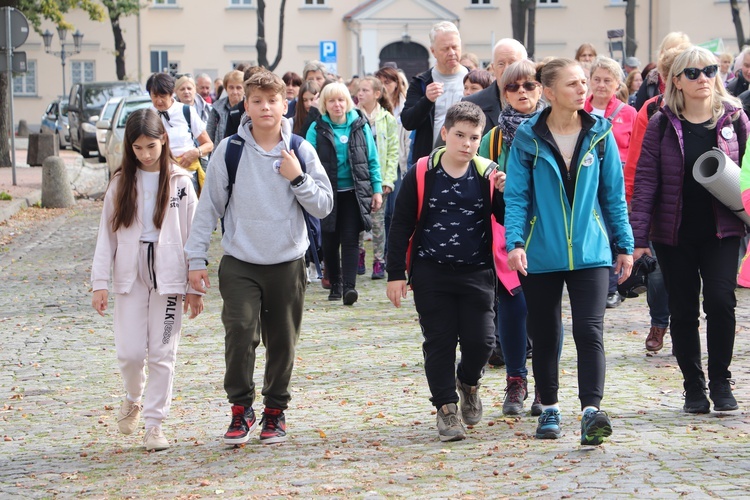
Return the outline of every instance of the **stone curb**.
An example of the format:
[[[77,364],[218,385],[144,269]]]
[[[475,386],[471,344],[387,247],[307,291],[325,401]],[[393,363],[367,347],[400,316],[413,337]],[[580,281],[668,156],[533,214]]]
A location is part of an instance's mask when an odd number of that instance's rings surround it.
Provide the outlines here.
[[[8,202],[4,202],[0,203],[0,222],[4,222],[12,217],[21,210],[37,204],[41,202],[41,190],[36,190],[23,197],[15,197]]]

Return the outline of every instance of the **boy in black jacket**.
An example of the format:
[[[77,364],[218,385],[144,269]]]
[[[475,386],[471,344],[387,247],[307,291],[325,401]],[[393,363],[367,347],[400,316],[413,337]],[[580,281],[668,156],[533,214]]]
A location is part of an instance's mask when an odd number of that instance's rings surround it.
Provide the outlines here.
[[[441,135],[447,146],[436,150],[427,158],[423,158],[406,175],[397,198],[390,230],[387,263],[388,280],[387,296],[397,308],[407,293],[406,272],[414,292],[414,300],[424,338],[425,371],[432,396],[431,401],[437,409],[437,426],[440,441],[462,440],[467,436],[458,416],[459,393],[462,421],[470,426],[482,420],[482,405],[478,393],[480,377],[494,346],[494,306],[497,278],[494,268],[492,238],[492,213],[499,220],[503,220],[504,205],[500,191],[504,186],[504,174],[495,170],[496,164],[477,155],[486,116],[476,104],[459,101],[448,110]],[[455,372],[455,355],[457,343],[461,345],[461,359]]]

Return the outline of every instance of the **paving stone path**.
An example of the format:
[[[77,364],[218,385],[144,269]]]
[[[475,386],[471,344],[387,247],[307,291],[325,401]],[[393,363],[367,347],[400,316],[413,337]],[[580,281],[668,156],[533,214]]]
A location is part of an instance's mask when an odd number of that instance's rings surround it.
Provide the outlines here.
[[[555,441],[534,440],[535,419],[527,415],[517,419],[504,418],[501,411],[505,374],[503,369],[489,369],[483,380],[484,421],[469,431],[469,439],[456,443],[439,443],[422,368],[421,339],[411,296],[400,310],[392,307],[384,296],[385,282],[359,277],[360,300],[351,308],[327,301],[327,292],[314,283],[309,287],[293,382],[293,398],[287,417],[290,439],[283,445],[262,446],[255,439],[239,449],[225,446],[220,439],[230,419],[223,389],[223,336],[216,271],[221,249],[215,236],[210,267],[214,286],[206,300],[206,312],[183,326],[171,415],[163,427],[173,447],[165,452],[147,453],[141,448],[142,430],[132,436],[118,435],[115,417],[122,394],[111,329],[111,311],[102,319],[90,307],[89,274],[101,203],[88,201],[28,228],[0,251],[0,398],[0,498],[38,498],[218,498],[222,497],[377,498],[410,497],[451,498],[541,497],[546,498],[747,498],[750,493],[750,360],[750,290],[738,289],[738,331],[733,368],[740,411],[696,416],[683,414],[680,375],[668,341],[660,354],[647,357],[643,345],[648,324],[645,298],[629,299],[606,317],[607,385],[603,406],[613,419],[614,435],[603,447],[580,447],[574,352],[567,307],[561,381],[563,437]],[[262,384],[262,373],[256,369],[255,383]]]

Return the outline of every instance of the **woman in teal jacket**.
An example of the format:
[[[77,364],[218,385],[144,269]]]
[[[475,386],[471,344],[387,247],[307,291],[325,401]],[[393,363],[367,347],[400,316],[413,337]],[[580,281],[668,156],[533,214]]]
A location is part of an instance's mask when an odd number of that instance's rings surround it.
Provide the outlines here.
[[[528,309],[527,332],[534,345],[532,364],[543,410],[536,433],[536,438],[558,438],[560,434],[560,413],[558,403],[558,348],[561,332],[561,307],[563,284],[568,286],[573,320],[573,336],[577,347],[579,397],[583,414],[581,422],[581,445],[599,445],[612,431],[608,415],[599,409],[604,390],[605,358],[602,333],[612,253],[606,226],[611,229],[618,254],[616,270],[624,281],[632,267],[633,237],[628,221],[621,161],[608,120],[590,115],[583,110],[587,88],[586,79],[579,63],[569,59],[554,59],[541,69],[543,91],[549,107],[518,127],[507,165],[505,222],[509,267],[519,271]]]

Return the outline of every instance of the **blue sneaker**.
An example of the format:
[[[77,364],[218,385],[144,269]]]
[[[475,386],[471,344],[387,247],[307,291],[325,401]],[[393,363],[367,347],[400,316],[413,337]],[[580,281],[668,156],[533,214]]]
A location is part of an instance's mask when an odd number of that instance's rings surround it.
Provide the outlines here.
[[[558,439],[561,434],[561,415],[559,410],[555,409],[548,409],[543,411],[538,420],[539,423],[536,432],[536,439]]]
[[[609,437],[612,433],[612,426],[609,418],[606,412],[599,410],[588,409],[584,413],[581,420],[581,444],[597,446],[602,444],[605,438]]]

